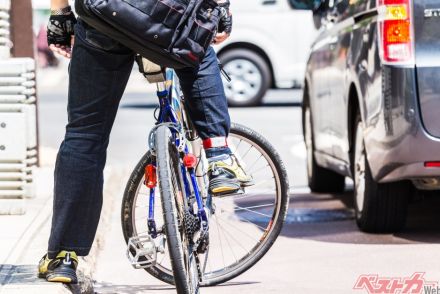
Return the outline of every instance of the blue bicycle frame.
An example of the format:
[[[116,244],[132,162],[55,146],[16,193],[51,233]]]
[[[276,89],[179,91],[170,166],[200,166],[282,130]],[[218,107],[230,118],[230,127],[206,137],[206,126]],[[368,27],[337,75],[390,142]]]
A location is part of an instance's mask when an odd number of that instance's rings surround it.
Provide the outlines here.
[[[170,130],[173,136],[176,147],[178,147],[185,143],[180,141],[185,139],[185,128],[184,121],[185,117],[182,108],[180,97],[180,92],[177,78],[173,70],[168,69],[166,72],[166,82],[163,82],[163,89],[157,91],[157,96],[159,100],[159,114],[157,119],[156,126],[163,124],[170,124]],[[197,214],[202,225],[201,227],[203,231],[207,231],[208,225],[208,219],[197,179],[195,168],[187,168],[180,160],[180,164],[186,197],[189,201],[192,195],[191,188],[192,188],[197,205]],[[148,220],[148,232],[152,238],[157,238],[157,233],[156,223],[154,218],[155,188],[150,188]],[[189,154],[188,144],[185,144],[182,151],[185,156]],[[208,192],[206,204],[210,206],[212,196]],[[152,165],[156,166],[155,161]],[[189,175],[189,181],[187,175]]]

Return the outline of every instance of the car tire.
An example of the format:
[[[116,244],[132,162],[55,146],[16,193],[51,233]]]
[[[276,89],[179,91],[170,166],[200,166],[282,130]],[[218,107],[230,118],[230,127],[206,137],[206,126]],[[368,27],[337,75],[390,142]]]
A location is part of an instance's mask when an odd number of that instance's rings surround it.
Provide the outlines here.
[[[262,56],[248,49],[232,49],[219,55],[219,59],[225,70],[231,78],[231,82],[224,81],[225,92],[230,106],[256,106],[261,104],[263,98],[271,84],[271,71],[269,65]]]
[[[313,125],[311,108],[308,102],[308,97],[304,96],[304,101],[302,117],[303,117],[303,132],[307,155],[307,167],[308,185],[312,192],[321,193],[340,193],[344,191],[345,185],[345,176],[337,173],[329,169],[319,166],[315,158],[315,150],[313,134]]]
[[[412,189],[412,184],[408,181],[403,181],[388,183],[378,183],[373,178],[367,157],[363,137],[363,126],[359,114],[354,125],[354,150],[352,167],[354,179],[354,198],[356,221],[358,226],[361,231],[372,233],[391,233],[399,231],[404,228],[406,221],[408,203]]]

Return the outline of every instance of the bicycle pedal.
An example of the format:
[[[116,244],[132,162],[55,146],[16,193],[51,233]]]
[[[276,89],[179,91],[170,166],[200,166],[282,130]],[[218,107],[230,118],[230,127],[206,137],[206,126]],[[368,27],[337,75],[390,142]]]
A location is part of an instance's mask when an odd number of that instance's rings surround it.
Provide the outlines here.
[[[231,193],[218,194],[212,195],[216,198],[221,198],[230,197],[239,196],[245,194],[245,191],[244,187],[243,187],[238,190],[238,191]]]
[[[156,265],[157,255],[158,249],[161,250],[160,246],[161,245],[157,246],[154,239],[148,234],[143,234],[131,237],[128,241],[127,250],[127,257],[132,265],[135,269],[148,268]]]

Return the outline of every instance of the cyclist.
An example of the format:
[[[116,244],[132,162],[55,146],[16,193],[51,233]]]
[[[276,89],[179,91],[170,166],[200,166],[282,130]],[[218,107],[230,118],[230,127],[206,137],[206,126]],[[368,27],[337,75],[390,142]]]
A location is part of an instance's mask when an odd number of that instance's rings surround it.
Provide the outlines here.
[[[103,171],[106,160],[106,153],[111,129],[134,62],[134,52],[94,29],[80,19],[76,20],[67,0],[51,0],[51,15],[49,20],[47,37],[51,50],[71,59],[69,70],[68,119],[65,136],[58,153],[55,169],[54,200],[52,225],[47,254],[43,256],[39,264],[39,277],[44,278],[51,282],[77,283],[76,270],[78,263],[78,256],[88,255],[97,229],[102,204],[103,190]],[[209,163],[210,191],[215,195],[235,193],[243,186],[251,184],[252,180],[239,165],[227,145],[226,141],[230,126],[230,119],[216,55],[211,46],[199,67],[176,70],[185,98],[187,110],[202,140]],[[217,0],[223,12],[219,25],[219,31],[213,42],[219,44],[228,38],[232,29],[232,15],[229,11],[229,0]]]

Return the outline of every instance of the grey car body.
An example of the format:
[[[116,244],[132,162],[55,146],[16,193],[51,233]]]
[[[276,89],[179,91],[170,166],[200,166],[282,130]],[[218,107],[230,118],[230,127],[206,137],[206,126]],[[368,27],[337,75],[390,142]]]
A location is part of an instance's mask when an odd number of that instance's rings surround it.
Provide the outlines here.
[[[312,48],[306,71],[303,108],[306,144],[309,152],[309,184],[314,191],[335,192],[343,187],[343,176],[353,177],[355,181],[355,194],[359,194],[355,200],[358,224],[362,230],[373,232],[394,231],[404,227],[407,201],[416,188],[423,190],[439,190],[440,169],[424,166],[429,162],[440,161],[440,7],[439,0],[415,0],[409,2],[412,19],[414,60],[413,64],[388,64],[381,60],[378,27],[378,12],[376,0],[326,0],[314,12],[314,18],[320,29]],[[368,178],[364,182],[356,180],[357,174]],[[317,169],[319,173],[316,179],[310,178]],[[356,160],[356,147],[360,154]],[[362,217],[369,218],[366,224]]]

